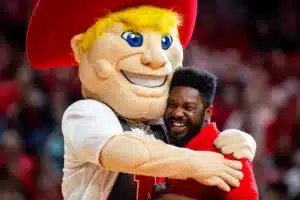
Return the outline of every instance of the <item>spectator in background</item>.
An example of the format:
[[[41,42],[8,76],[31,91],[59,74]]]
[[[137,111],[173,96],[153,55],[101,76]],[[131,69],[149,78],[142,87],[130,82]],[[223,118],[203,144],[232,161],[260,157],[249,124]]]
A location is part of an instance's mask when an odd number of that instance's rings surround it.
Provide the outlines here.
[[[266,136],[267,138],[266,143],[266,147],[269,154],[274,155],[272,156],[274,163],[274,167],[283,170],[289,169],[292,165],[292,156],[296,149],[300,147],[299,141],[300,125],[300,95],[298,94],[295,96],[290,97],[284,106],[278,111],[278,115],[276,119],[269,126],[267,130]]]
[[[21,183],[13,176],[11,175],[5,167],[6,166],[1,166],[0,169],[0,199],[3,200],[30,200],[24,191],[24,190]]]
[[[297,198],[297,196],[300,197],[300,149],[297,149],[296,154],[295,152],[293,160],[294,166],[290,169],[288,170],[284,177],[284,180],[286,184],[288,187],[289,196],[293,198]]]
[[[4,35],[0,33],[0,81],[6,80],[7,78],[5,73],[6,71],[7,66],[10,64],[11,60],[11,54],[12,52],[11,47],[8,40],[6,39]]]
[[[63,136],[61,132],[61,117],[66,109],[68,105],[68,102],[67,93],[62,89],[58,90],[56,90],[56,91],[52,96],[52,102],[54,102],[50,105],[55,105],[52,110],[53,110],[52,114],[53,114],[54,121],[56,125],[53,130],[47,138],[47,139],[44,152],[45,150],[46,151],[53,161],[54,167],[54,169],[59,170],[63,169],[63,165],[64,145]]]
[[[50,156],[46,152],[41,155],[41,158],[39,162],[39,165],[36,172],[36,188],[35,193],[34,200],[62,200],[63,198],[61,194],[61,183],[62,175],[61,171],[56,168]]]
[[[2,140],[3,158],[3,162],[7,167],[8,172],[23,184],[24,188],[28,194],[28,195],[32,196],[34,193],[34,181],[33,177],[35,170],[35,163],[33,159],[28,154],[24,153],[22,140],[19,134],[14,130],[6,130],[3,135]]]
[[[49,91],[45,86],[41,79],[43,79],[37,74],[32,72],[30,68],[25,63],[17,72],[16,80],[20,93],[21,99],[21,103],[17,105],[16,110],[16,116],[14,116],[14,120],[18,121],[17,127],[25,143],[26,151],[30,154],[37,157],[40,151],[40,146],[44,146],[46,142],[47,138],[49,134],[53,129],[55,125],[54,124],[52,111],[50,106],[50,95]]]
[[[279,181],[278,182],[270,184],[269,184],[267,189],[266,194],[265,194],[263,199],[268,200],[288,200],[288,191],[287,187],[283,182]]]

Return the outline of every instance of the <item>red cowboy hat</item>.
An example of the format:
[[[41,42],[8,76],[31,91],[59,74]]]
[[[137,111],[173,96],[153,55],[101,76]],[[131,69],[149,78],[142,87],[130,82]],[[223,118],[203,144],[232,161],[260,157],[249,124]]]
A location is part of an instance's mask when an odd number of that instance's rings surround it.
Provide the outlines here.
[[[32,66],[38,69],[45,69],[66,66],[73,66],[77,65],[73,57],[70,42],[71,38],[77,34],[84,32],[95,22],[95,20],[109,13],[128,7],[143,5],[151,5],[163,8],[171,9],[182,15],[183,19],[183,26],[179,28],[181,42],[183,47],[186,47],[189,42],[192,35],[196,19],[197,7],[197,0],[40,0],[37,4],[35,8],[28,27],[26,46],[27,55]]]

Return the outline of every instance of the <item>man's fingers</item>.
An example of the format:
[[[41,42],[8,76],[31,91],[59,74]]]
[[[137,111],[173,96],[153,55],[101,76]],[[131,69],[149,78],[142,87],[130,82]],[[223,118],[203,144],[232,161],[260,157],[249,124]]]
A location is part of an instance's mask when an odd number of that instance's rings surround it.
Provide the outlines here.
[[[235,170],[229,167],[226,168],[226,173],[230,174],[230,175],[235,177],[239,179],[240,180],[242,180],[244,176],[243,172]]]
[[[224,164],[227,166],[236,170],[241,170],[242,168],[242,163],[240,161],[232,160],[225,159]]]
[[[220,174],[220,178],[221,178],[228,184],[235,187],[239,187],[240,186],[240,182],[238,178],[229,174],[225,172],[223,172]]]
[[[211,186],[216,186],[222,190],[226,192],[229,192],[230,191],[230,187],[225,181],[218,177],[214,177],[216,176],[212,177],[209,179],[208,180],[208,185]]]

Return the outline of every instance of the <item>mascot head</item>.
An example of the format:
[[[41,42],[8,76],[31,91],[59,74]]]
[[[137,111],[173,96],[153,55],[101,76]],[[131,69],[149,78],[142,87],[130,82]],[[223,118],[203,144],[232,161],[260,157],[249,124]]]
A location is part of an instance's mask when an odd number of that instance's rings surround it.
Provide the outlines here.
[[[45,69],[66,66],[79,66],[79,77],[82,84],[82,92],[84,97],[98,100],[108,105],[119,115],[126,118],[137,120],[148,120],[160,117],[164,111],[167,98],[170,80],[174,69],[182,65],[183,55],[183,49],[188,43],[191,37],[196,20],[197,0],[116,0],[112,1],[106,0],[40,0],[35,9],[28,28],[27,39],[27,54],[32,66],[39,69]]]

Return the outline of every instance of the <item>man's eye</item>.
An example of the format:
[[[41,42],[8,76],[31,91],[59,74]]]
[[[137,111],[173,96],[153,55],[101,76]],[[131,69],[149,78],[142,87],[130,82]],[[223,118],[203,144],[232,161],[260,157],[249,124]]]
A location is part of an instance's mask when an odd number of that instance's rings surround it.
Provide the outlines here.
[[[195,109],[195,107],[186,107],[185,109],[188,111],[194,111]]]
[[[167,103],[167,107],[172,108],[176,107],[175,106],[175,105],[171,103]]]
[[[120,36],[132,47],[140,47],[143,43],[143,36],[141,34],[129,31],[125,32]]]

